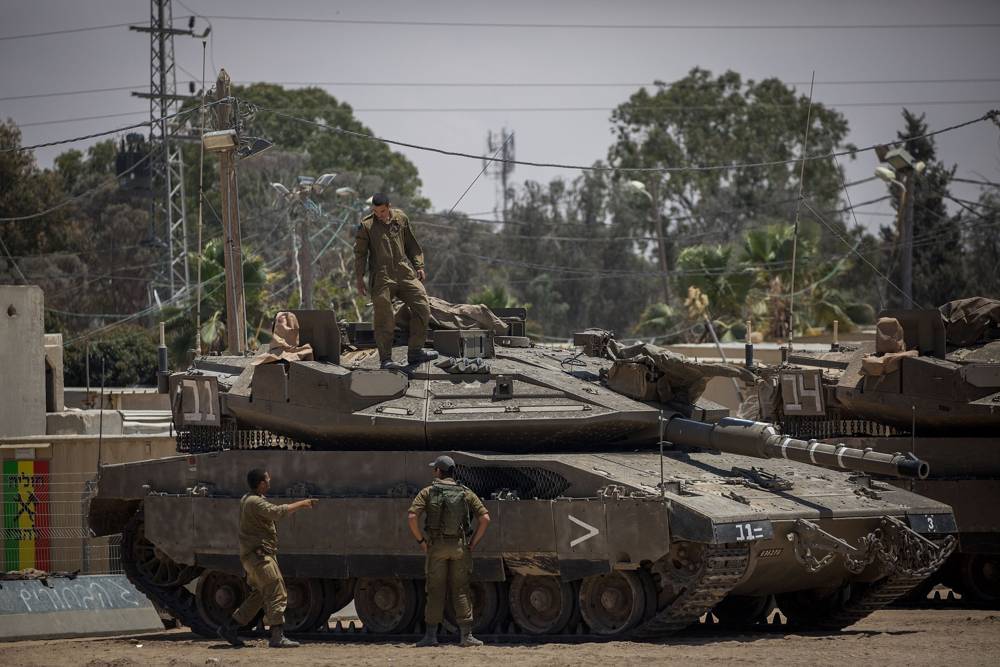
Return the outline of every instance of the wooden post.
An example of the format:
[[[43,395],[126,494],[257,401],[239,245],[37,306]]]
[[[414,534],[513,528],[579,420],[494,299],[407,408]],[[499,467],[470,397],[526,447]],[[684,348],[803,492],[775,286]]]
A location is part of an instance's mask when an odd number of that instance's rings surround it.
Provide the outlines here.
[[[227,349],[230,354],[241,355],[247,351],[245,302],[242,265],[242,255],[239,217],[238,192],[235,165],[235,147],[219,152],[220,172],[221,213],[224,237],[224,262],[225,268]],[[214,108],[217,129],[228,129],[235,126],[231,102],[221,102],[231,96],[231,80],[224,68],[219,75],[216,86],[216,100],[220,102]]]

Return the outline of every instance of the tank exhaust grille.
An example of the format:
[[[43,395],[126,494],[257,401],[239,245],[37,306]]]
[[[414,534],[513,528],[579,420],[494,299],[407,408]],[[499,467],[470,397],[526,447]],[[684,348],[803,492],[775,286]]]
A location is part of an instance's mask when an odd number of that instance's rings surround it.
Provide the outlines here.
[[[816,438],[816,439],[859,436],[884,437],[903,435],[908,435],[908,430],[898,428],[867,419],[843,418],[839,414],[828,416],[785,416],[781,423],[783,434],[793,437],[804,439]]]
[[[530,467],[492,466],[472,466],[456,465],[456,474],[459,481],[469,487],[481,498],[488,499],[496,496],[511,497],[511,492],[515,493],[518,499],[554,499],[561,496],[570,485],[566,479],[557,473],[546,469]]]
[[[186,430],[177,432],[176,443],[176,452],[186,454],[192,454],[237,449],[309,449],[310,445],[264,430],[253,430],[237,429],[224,424],[222,428],[214,427],[190,427]]]

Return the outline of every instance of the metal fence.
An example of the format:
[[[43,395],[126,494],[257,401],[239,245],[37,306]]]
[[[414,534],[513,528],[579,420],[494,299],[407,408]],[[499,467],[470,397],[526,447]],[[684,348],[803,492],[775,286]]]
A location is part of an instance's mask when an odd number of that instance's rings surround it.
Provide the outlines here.
[[[0,531],[0,571],[7,572],[32,568],[52,572],[79,572],[83,574],[121,574],[121,535],[93,537],[87,522],[88,505],[96,490],[93,473],[50,473],[45,461],[9,461],[3,461],[2,498],[2,527]]]

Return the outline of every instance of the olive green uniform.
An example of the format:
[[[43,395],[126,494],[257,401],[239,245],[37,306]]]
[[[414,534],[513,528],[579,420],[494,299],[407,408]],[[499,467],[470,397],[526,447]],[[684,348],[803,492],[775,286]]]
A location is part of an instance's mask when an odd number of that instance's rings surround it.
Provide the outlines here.
[[[246,573],[252,592],[233,615],[233,619],[241,626],[249,624],[263,606],[265,612],[264,621],[267,626],[283,625],[287,599],[287,594],[282,576],[276,560],[277,546],[277,534],[275,522],[288,513],[288,505],[274,505],[260,495],[251,492],[241,499],[239,532],[240,560]]]
[[[395,327],[392,299],[396,297],[403,301],[410,311],[408,348],[412,353],[424,347],[430,315],[430,307],[424,287],[415,272],[424,268],[424,257],[422,249],[413,234],[406,214],[398,209],[390,209],[390,219],[385,223],[370,214],[364,218],[359,226],[355,241],[355,270],[357,281],[363,281],[367,270],[374,311],[374,334],[380,357],[383,361],[390,359]]]
[[[464,536],[454,537],[443,536],[432,528],[425,529],[429,544],[425,563],[426,585],[425,623],[430,627],[442,623],[446,592],[450,591],[452,601],[459,626],[471,627],[473,616],[469,583],[472,570],[472,559],[467,540]],[[465,489],[465,500],[471,516],[481,517],[489,512],[473,491]],[[428,486],[420,491],[409,508],[409,513],[417,515],[425,512],[433,486]],[[452,478],[445,478],[438,483],[457,485]]]

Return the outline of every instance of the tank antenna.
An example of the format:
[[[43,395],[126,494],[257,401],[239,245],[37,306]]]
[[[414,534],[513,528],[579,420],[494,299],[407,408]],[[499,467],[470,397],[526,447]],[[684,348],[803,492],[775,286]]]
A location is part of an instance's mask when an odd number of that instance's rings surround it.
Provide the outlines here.
[[[797,258],[797,243],[799,231],[800,212],[803,198],[804,182],[804,174],[806,162],[811,116],[814,83],[815,79],[815,70],[813,70],[810,86],[809,101],[804,138],[801,151],[801,158],[799,192],[796,205],[793,236],[793,251],[791,267],[791,279],[789,295],[789,316],[788,349],[792,351],[794,335],[794,309],[795,287],[795,277]]]

